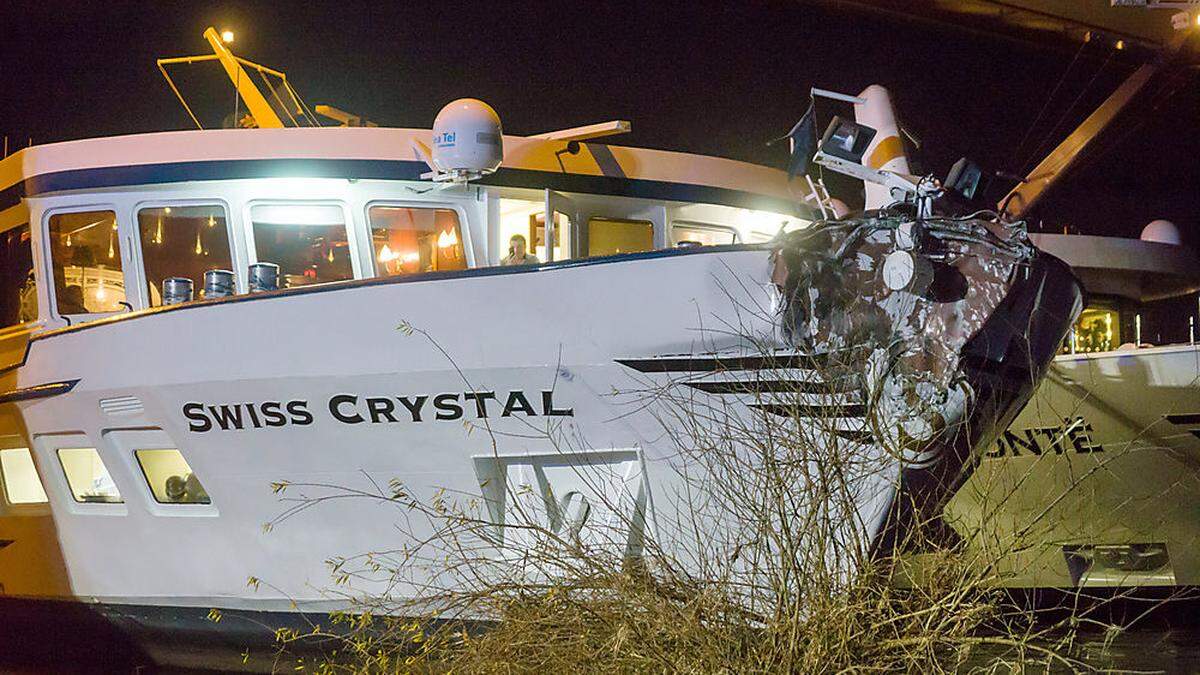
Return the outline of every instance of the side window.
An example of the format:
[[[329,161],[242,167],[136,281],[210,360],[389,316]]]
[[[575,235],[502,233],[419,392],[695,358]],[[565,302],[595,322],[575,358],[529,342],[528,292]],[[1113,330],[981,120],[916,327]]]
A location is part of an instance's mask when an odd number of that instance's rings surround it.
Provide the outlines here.
[[[254,205],[251,210],[251,220],[257,261],[274,263],[280,266],[280,287],[295,287],[318,283],[349,279],[353,276],[344,211],[340,205],[291,203],[285,204]]]
[[[544,230],[544,201],[504,198],[500,199],[500,214],[498,238],[499,250],[495,256],[501,265],[524,264],[536,264],[547,261],[545,257]],[[557,248],[561,254],[564,236],[569,243],[570,228],[566,216],[557,212],[554,217],[558,222],[560,234],[556,237]],[[519,244],[514,247],[514,237]]]
[[[1098,303],[1084,309],[1075,323],[1073,333],[1069,335],[1062,350],[1064,352],[1076,351],[1085,353],[1115,350],[1122,342],[1120,315],[1114,306]],[[1074,339],[1074,346],[1070,343]],[[1130,337],[1131,342],[1135,339]]]
[[[52,261],[56,302],[59,313],[65,315],[115,312],[123,310],[121,303],[126,300],[115,213],[110,210],[55,214],[50,217],[48,228]]]
[[[165,504],[210,504],[211,500],[197,477],[179,451],[173,448],[135,450],[135,455],[156,501]]]
[[[737,232],[732,228],[716,225],[678,221],[671,228],[673,246],[705,246],[728,245],[737,243]]]
[[[124,502],[119,491],[95,448],[63,448],[58,450],[58,456],[66,477],[71,493],[76,501],[84,503],[119,503]]]
[[[33,260],[29,224],[24,224],[0,233],[0,329],[37,320],[37,295],[33,272]]]
[[[44,503],[48,501],[28,448],[0,449],[0,480],[3,484],[6,501],[11,504],[29,504]]]
[[[389,206],[371,206],[368,211],[377,276],[391,276],[441,270],[461,270],[467,268],[458,214],[450,209]]]
[[[211,269],[232,269],[232,260],[227,231],[225,209],[219,205],[169,206],[140,209],[137,215],[143,261],[151,306],[161,305],[161,287],[164,280],[171,277],[184,277],[192,279],[195,289],[202,289],[204,272]]]
[[[653,225],[652,221],[597,218],[593,218],[588,221],[588,256],[600,256],[653,250]]]

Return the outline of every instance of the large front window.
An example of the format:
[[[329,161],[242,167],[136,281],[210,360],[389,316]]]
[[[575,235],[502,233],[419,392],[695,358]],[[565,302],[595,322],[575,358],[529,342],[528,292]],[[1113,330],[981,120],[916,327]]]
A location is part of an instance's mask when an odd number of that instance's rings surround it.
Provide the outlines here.
[[[37,320],[37,295],[34,279],[29,224],[24,224],[0,233],[0,328],[12,326]]]
[[[253,236],[257,261],[277,264],[280,268],[281,287],[295,287],[318,283],[349,279],[353,277],[345,215],[342,205],[328,204],[287,203],[254,205],[251,210]]]
[[[391,276],[433,271],[460,270],[467,268],[458,215],[452,209],[436,208],[421,208],[377,205],[368,209],[376,269],[379,276]]]
[[[65,315],[114,312],[121,311],[126,298],[116,217],[112,210],[54,214],[50,218],[48,227],[52,260],[56,302],[59,313]]]
[[[149,305],[154,306],[161,304],[162,281],[171,277],[184,277],[192,280],[197,293],[203,286],[203,272],[212,269],[233,269],[224,208],[216,205],[197,206],[166,206],[141,209],[138,213],[138,222],[145,273],[149,294]]]

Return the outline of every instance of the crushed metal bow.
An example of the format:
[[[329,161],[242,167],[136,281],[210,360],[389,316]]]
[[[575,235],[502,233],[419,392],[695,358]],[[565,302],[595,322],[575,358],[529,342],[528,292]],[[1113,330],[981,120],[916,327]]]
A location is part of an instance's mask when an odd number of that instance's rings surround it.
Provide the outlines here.
[[[808,228],[781,236],[771,277],[783,297],[779,322],[785,340],[803,352],[824,355],[829,368],[858,379],[865,404],[865,424],[873,441],[903,457],[903,481],[938,485],[916,499],[938,509],[951,486],[961,484],[974,465],[976,449],[1017,414],[1079,311],[1081,291],[1066,265],[1032,246],[1023,222],[1007,223],[987,211],[960,218],[936,217],[917,220],[900,211],[874,211],[857,218],[819,222]]]

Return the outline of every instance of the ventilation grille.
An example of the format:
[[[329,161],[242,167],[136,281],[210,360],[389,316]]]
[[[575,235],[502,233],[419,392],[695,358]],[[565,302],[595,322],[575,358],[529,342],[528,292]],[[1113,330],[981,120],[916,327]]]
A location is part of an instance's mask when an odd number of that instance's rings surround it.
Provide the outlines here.
[[[131,396],[118,397],[103,399],[99,402],[99,406],[102,411],[107,414],[113,416],[136,415],[144,412],[144,407],[142,402],[137,397]]]

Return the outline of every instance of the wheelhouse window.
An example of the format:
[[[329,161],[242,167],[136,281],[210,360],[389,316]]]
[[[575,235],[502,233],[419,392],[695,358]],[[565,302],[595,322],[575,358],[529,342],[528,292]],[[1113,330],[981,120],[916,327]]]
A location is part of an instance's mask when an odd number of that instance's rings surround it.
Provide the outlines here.
[[[60,314],[67,315],[116,312],[122,310],[126,297],[116,217],[112,210],[53,214],[50,218],[48,227],[55,289],[56,305]]]
[[[0,481],[3,485],[5,498],[10,505],[46,503],[48,500],[28,448],[11,448],[0,450]]]
[[[95,448],[63,448],[58,450],[58,456],[66,477],[69,488],[75,500],[82,503],[123,503],[119,491]]]
[[[378,205],[370,207],[368,211],[376,269],[379,276],[392,276],[434,271],[467,269],[459,216],[454,210],[441,208],[422,208]]]
[[[601,256],[637,252],[653,250],[653,225],[652,221],[602,218],[591,218],[588,222],[588,256]]]
[[[1077,320],[1064,351],[1085,353],[1115,350],[1121,344],[1121,330],[1119,312],[1112,308],[1094,306],[1085,309]]]
[[[289,203],[285,204],[262,204],[251,207],[251,218],[257,261],[274,263],[280,266],[281,287],[294,287],[353,278],[345,214],[342,205]]]
[[[136,450],[135,455],[156,501],[165,504],[211,504],[211,499],[197,477],[179,451],[173,448]]]
[[[735,229],[718,225],[684,222],[677,221],[672,228],[672,246],[708,246],[731,245],[737,243],[738,236]]]
[[[233,269],[224,208],[218,205],[166,206],[141,209],[137,214],[144,268],[149,294],[149,305],[160,306],[162,281],[171,277],[184,277],[192,279],[195,289],[203,288],[203,272],[212,269]]]
[[[546,201],[505,198],[500,200],[500,212],[497,260],[501,261],[512,254],[512,238],[518,235],[524,240],[526,253],[530,263],[535,262],[541,263],[571,259],[575,251],[575,224],[568,214],[552,207],[552,221],[554,225],[552,256],[546,251]]]
[[[0,329],[37,320],[37,296],[34,278],[30,228],[27,223],[0,233]]]

